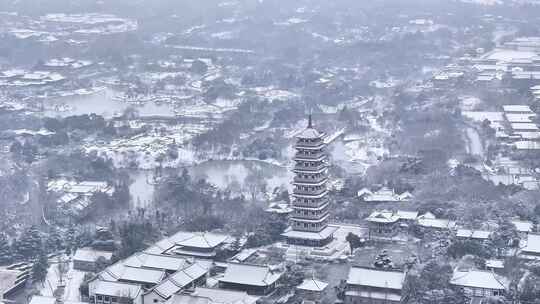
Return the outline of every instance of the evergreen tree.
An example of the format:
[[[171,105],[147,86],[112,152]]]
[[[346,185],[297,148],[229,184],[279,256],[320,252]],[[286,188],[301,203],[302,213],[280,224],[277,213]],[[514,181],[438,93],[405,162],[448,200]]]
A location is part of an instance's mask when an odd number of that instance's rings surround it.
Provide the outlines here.
[[[5,264],[11,263],[13,260],[13,256],[11,248],[6,236],[2,233],[1,235],[0,233],[0,264],[4,265]]]
[[[44,251],[41,251],[38,257],[35,261],[33,265],[31,273],[32,277],[33,282],[43,282],[45,279],[47,275],[48,265],[48,261],[47,256]]]
[[[46,247],[49,252],[53,252],[64,249],[64,243],[62,237],[60,233],[56,227],[52,227],[46,240]]]
[[[66,249],[66,254],[67,254],[71,253],[75,251],[77,247],[76,238],[76,233],[75,229],[73,225],[71,225],[68,229],[65,239]]]
[[[41,235],[36,226],[33,225],[27,230],[22,234],[17,243],[16,249],[19,255],[23,258],[28,259],[37,257],[41,253],[42,249],[42,240]]]

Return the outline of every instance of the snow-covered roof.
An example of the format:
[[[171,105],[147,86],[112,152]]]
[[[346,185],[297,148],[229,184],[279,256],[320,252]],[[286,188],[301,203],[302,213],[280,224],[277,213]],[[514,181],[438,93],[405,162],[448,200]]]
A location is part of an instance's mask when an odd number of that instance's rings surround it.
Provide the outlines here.
[[[309,278],[311,279],[306,279],[298,286],[297,287],[298,290],[309,291],[318,292],[322,292],[328,285],[328,283],[317,280],[313,278]]]
[[[174,242],[176,245],[181,246],[199,248],[214,248],[225,242],[229,239],[228,235],[219,234],[207,232],[187,232],[181,231],[170,237],[170,241]]]
[[[409,220],[415,220],[418,216],[418,212],[414,211],[407,211],[399,210],[395,213],[399,216],[400,219]]]
[[[522,140],[524,141],[518,141],[514,142],[514,146],[519,150],[539,150],[540,148],[540,143],[536,141],[526,140]]]
[[[152,254],[161,254],[165,252],[175,246],[174,242],[173,242],[168,238],[166,238],[159,241],[152,246],[146,249],[144,252]]]
[[[509,280],[506,278],[496,274],[490,271],[470,270],[471,271],[458,271],[454,272],[453,276],[450,282],[453,285],[468,287],[488,289],[503,290],[507,289],[509,285]]]
[[[188,294],[178,294],[171,297],[168,301],[164,302],[167,304],[214,304],[209,298],[201,297]]]
[[[420,218],[422,219],[418,219],[418,225],[429,228],[446,229],[451,229],[455,228],[456,224],[454,221],[452,221],[445,219],[432,219]]]
[[[366,221],[376,223],[386,223],[388,224],[397,222],[400,218],[398,215],[391,211],[385,210],[381,210],[383,211],[374,211],[367,219],[366,217]]]
[[[515,130],[530,130],[535,131],[539,130],[537,125],[533,123],[510,123],[512,129]]]
[[[298,138],[307,139],[315,139],[320,138],[322,137],[322,133],[321,133],[315,129],[310,127],[308,127],[297,135],[296,137]]]
[[[489,268],[500,269],[504,268],[504,260],[492,259],[487,259],[485,263],[486,268]]]
[[[540,235],[533,234],[529,234],[527,238],[527,242],[526,246],[521,250],[528,253],[540,254]]]
[[[162,280],[166,273],[162,270],[150,269],[131,267],[124,265],[122,261],[120,261],[110,266],[100,273],[100,277],[111,280],[121,280],[153,284],[157,284]]]
[[[157,254],[152,254],[144,252],[140,252],[142,253],[137,253],[128,258],[124,261],[124,265],[132,267],[158,269],[172,271],[176,271],[192,263],[185,258],[177,256]]]
[[[73,255],[73,260],[89,262],[94,262],[98,260],[98,258],[102,257],[106,259],[106,260],[110,260],[112,257],[112,252],[105,251],[101,251],[86,247],[85,248],[81,248],[76,251],[74,257]]]
[[[462,229],[458,229],[456,233],[457,238],[458,237],[476,239],[480,239],[485,240],[490,238],[491,232],[489,231],[476,230]]]
[[[387,187],[382,187],[382,188],[375,192],[369,193],[365,193],[367,194],[363,196],[363,200],[367,202],[390,202],[399,201],[401,200],[399,196],[395,194],[394,190]],[[403,198],[407,198],[406,196]]]
[[[266,212],[272,213],[283,214],[287,214],[292,212],[293,211],[293,207],[292,209],[289,204],[285,203],[273,202],[274,203],[270,203],[269,206],[266,210]]]
[[[532,123],[532,119],[530,119],[536,115],[533,113],[522,114],[518,113],[506,113],[505,115],[507,120],[511,123]]]
[[[429,212],[427,212],[423,214],[418,216],[418,219],[436,219],[436,216],[432,213],[428,211]]]
[[[356,267],[352,267],[349,272],[347,284],[354,285],[366,286],[368,287],[385,288],[397,290],[402,290],[403,284],[405,278],[405,274],[401,272],[379,270],[366,268]]]
[[[124,297],[134,299],[140,294],[141,290],[141,285],[118,282],[104,281],[98,280],[95,286],[94,293],[96,294],[110,296]]]
[[[336,227],[329,226],[319,232],[314,232],[302,231],[294,230],[290,228],[287,229],[282,235],[289,238],[294,238],[312,240],[321,240],[326,239],[335,232],[338,228]]]
[[[197,287],[191,295],[210,299],[213,303],[234,304],[255,304],[258,299],[258,297],[248,295],[246,292],[218,289]]]
[[[526,233],[531,232],[533,227],[533,223],[529,221],[524,221],[514,220],[512,221],[511,221],[515,226],[517,230],[517,231]]]
[[[374,291],[352,290],[347,290],[345,293],[346,296],[358,297],[362,298],[373,299],[381,300],[384,304],[386,302],[393,301],[390,303],[399,303],[401,300],[401,295],[395,293],[381,292]]]
[[[267,286],[272,284],[278,280],[283,274],[283,271],[273,270],[267,266],[244,264],[234,263],[230,263],[227,268],[223,277],[218,280],[221,282],[232,283],[245,285],[258,286]]]
[[[531,109],[528,105],[503,105],[503,111],[508,113],[515,112],[526,112],[533,113]]]
[[[232,261],[239,262],[243,262],[246,260],[258,251],[256,248],[248,248],[242,250],[230,259]]]
[[[42,296],[37,295],[33,296],[29,304],[54,304],[56,303],[56,299],[55,297],[43,296]],[[84,302],[72,301],[62,301],[63,304],[84,304]]]
[[[369,189],[367,188],[363,188],[357,192],[357,196],[359,197],[367,194],[372,194],[372,191]]]
[[[182,269],[177,271],[162,282],[154,287],[153,290],[164,299],[168,299],[170,297],[195,281],[208,273],[208,269],[196,263],[193,264],[189,265]]]

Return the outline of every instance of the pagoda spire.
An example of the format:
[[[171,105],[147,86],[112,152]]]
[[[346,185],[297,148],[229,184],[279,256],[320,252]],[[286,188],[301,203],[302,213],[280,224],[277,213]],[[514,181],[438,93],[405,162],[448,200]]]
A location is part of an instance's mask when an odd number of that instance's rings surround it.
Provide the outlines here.
[[[312,110],[310,109],[308,117],[308,127],[306,128],[313,128],[312,121]]]

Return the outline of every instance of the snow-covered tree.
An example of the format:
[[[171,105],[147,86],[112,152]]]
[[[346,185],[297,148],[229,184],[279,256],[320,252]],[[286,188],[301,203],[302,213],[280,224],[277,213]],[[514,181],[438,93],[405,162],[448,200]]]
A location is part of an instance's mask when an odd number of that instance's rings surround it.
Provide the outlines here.
[[[37,228],[37,227],[33,225],[29,229],[24,232],[18,240],[16,248],[17,252],[21,257],[26,259],[33,258],[37,257],[43,250],[43,244],[41,234]]]
[[[8,240],[5,234],[1,233],[0,236],[0,264],[7,264],[13,261],[13,256],[11,248]]]

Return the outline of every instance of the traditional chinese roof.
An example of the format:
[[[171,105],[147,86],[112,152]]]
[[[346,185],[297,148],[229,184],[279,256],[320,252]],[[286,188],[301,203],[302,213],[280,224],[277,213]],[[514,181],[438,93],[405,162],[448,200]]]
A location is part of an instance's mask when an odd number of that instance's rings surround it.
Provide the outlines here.
[[[385,210],[381,210],[383,211],[374,211],[366,220],[370,222],[377,223],[384,223],[389,224],[397,222],[400,218],[397,214],[391,211]]]
[[[402,290],[403,284],[405,278],[405,274],[401,272],[392,271],[388,271],[373,269],[358,267],[352,267],[349,272],[347,284],[352,285],[356,285],[368,287],[383,288],[391,289],[396,290]]]
[[[527,237],[527,242],[526,246],[521,250],[525,252],[528,253],[540,254],[540,235],[533,234],[529,234]]]
[[[96,282],[94,293],[96,294],[110,296],[124,297],[133,299],[137,297],[141,291],[141,286],[137,284],[133,284],[118,282],[104,281],[100,280]]]
[[[95,250],[91,248],[81,248],[76,251],[74,257],[73,255],[73,259],[78,261],[93,262],[97,261],[99,257],[102,257],[106,259],[106,260],[110,260],[112,257],[112,252]]]
[[[458,271],[454,272],[453,276],[450,282],[453,285],[467,287],[489,289],[504,290],[508,288],[509,284],[509,280],[506,278],[496,274],[490,271],[470,270],[471,271]]]
[[[269,286],[275,282],[283,275],[282,271],[273,270],[267,266],[234,263],[230,263],[223,277],[218,280],[221,282],[232,283],[237,284],[255,286]]]
[[[303,283],[298,286],[297,287],[298,290],[310,291],[317,292],[322,292],[328,285],[329,284],[312,278],[311,279],[307,279],[303,281]]]

